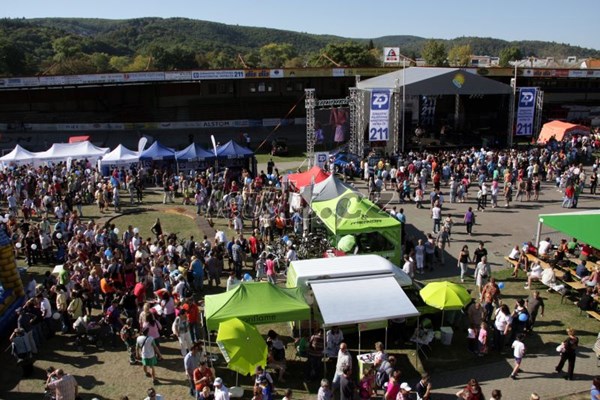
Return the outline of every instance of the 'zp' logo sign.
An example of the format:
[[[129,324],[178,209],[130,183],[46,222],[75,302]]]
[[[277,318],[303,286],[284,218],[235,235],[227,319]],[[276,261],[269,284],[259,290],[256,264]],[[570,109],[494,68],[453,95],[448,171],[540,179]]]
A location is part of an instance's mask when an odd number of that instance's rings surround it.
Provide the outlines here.
[[[373,91],[371,101],[371,110],[389,110],[390,95],[388,91]]]
[[[536,93],[535,89],[521,89],[520,94],[519,103],[519,107],[532,107],[534,103],[536,95]]]

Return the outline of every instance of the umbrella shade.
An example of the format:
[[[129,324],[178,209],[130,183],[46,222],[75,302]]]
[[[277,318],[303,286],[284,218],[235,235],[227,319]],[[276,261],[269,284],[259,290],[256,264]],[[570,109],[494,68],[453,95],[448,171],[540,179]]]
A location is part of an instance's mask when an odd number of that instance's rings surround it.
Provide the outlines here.
[[[434,282],[427,284],[424,288],[420,290],[420,295],[427,305],[442,310],[459,310],[468,304],[471,300],[471,296],[463,286],[447,281],[441,282]]]
[[[255,326],[246,323],[237,318],[233,318],[219,324],[219,328],[217,338],[217,343],[225,359],[228,363],[228,368],[243,375],[253,374],[257,366],[265,367],[267,358],[267,345]]]
[[[337,245],[337,249],[342,251],[346,253],[350,252],[354,248],[356,244],[356,240],[354,236],[352,235],[345,235],[339,240]]]

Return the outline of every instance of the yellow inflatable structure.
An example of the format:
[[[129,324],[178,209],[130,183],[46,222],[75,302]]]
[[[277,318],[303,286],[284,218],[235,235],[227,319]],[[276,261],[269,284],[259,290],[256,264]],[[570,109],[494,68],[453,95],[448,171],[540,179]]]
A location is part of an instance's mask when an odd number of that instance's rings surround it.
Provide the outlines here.
[[[0,286],[2,289],[0,296],[0,333],[4,333],[10,326],[12,320],[15,316],[14,310],[23,304],[25,297],[24,287],[17,267],[13,245],[4,231],[0,229]]]

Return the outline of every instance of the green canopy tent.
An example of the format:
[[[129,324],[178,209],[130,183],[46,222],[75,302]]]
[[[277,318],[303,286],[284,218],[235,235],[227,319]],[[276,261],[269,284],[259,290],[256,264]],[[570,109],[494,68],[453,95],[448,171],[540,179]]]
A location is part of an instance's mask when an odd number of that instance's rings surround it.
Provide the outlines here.
[[[583,211],[566,213],[550,214],[540,214],[538,220],[538,225],[536,239],[536,245],[539,244],[542,226],[545,225],[563,233],[567,236],[574,237],[580,242],[585,243],[597,249],[600,249],[600,236],[598,233],[598,226],[600,226],[600,210]]]
[[[205,310],[206,326],[209,331],[218,329],[220,323],[236,318],[253,325],[305,320],[310,319],[310,307],[306,302],[299,288],[288,289],[280,288],[268,282],[244,282],[234,289],[225,293],[205,296]]]
[[[312,201],[311,207],[317,217],[327,229],[333,239],[334,245],[345,235],[361,235],[357,241],[359,251],[378,254],[389,259],[398,266],[401,261],[401,225],[398,220],[382,210],[375,204],[352,189],[348,189],[338,197],[323,201]],[[360,240],[365,238],[364,234],[371,234],[377,232],[386,240],[382,242],[377,240],[378,235],[368,235],[366,238],[374,241],[367,244]]]

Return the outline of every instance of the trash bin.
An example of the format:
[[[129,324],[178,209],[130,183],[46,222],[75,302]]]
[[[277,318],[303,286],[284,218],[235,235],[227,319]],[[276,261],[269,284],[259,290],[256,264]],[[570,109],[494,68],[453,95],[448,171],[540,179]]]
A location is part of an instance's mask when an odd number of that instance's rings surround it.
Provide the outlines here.
[[[441,336],[441,340],[442,344],[447,346],[451,345],[452,340],[453,336],[453,331],[451,327],[442,327],[440,328]]]

